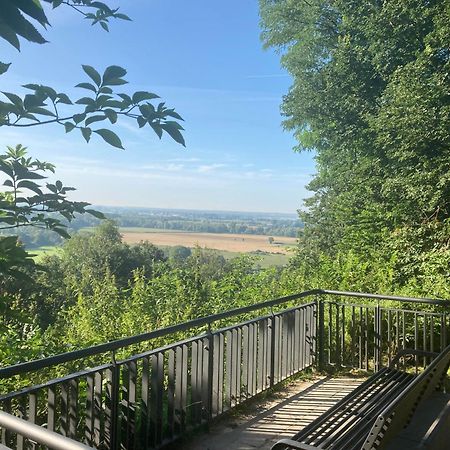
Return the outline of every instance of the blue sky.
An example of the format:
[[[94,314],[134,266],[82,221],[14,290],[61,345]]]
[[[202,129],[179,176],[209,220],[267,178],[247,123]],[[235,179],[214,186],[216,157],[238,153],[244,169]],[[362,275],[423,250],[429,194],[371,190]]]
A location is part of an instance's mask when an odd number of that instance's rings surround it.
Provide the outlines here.
[[[2,61],[14,63],[9,72],[1,78],[1,90],[17,92],[21,84],[33,82],[45,83],[74,96],[83,94],[82,90],[72,88],[75,84],[86,79],[80,64],[90,64],[102,72],[107,65],[116,64],[127,68],[129,84],[123,87],[123,91],[148,90],[156,93],[183,116],[187,149],[183,148],[166,137],[161,141],[148,129],[139,130],[133,122],[123,122],[114,129],[121,136],[126,151],[116,150],[94,137],[88,145],[76,132],[66,135],[61,127],[50,126],[25,129],[0,129],[0,146],[21,143],[28,146],[31,155],[56,164],[58,177],[66,184],[78,187],[72,198],[96,204],[220,210],[280,212],[295,212],[308,194],[305,187],[314,172],[314,163],[311,153],[296,154],[292,150],[295,141],[290,134],[282,130],[279,105],[292,80],[280,67],[279,56],[271,51],[264,51],[261,44],[257,0],[230,0],[226,2],[167,0],[115,0],[108,4],[119,6],[134,22],[114,21],[110,24],[111,33],[107,33],[85,21],[74,12],[62,7],[47,13],[52,26],[45,35],[51,43],[39,45],[22,42],[22,52],[18,52],[1,40]]]

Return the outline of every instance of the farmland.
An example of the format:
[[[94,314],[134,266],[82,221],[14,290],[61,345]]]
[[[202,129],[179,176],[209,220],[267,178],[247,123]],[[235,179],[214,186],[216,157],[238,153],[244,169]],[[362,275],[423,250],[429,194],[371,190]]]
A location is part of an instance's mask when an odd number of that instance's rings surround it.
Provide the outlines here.
[[[166,231],[149,229],[127,228],[121,228],[121,232],[124,242],[131,244],[143,241],[148,241],[157,246],[166,247],[181,245],[191,248],[197,246],[224,251],[236,253],[249,253],[254,252],[277,253],[287,254],[292,247],[296,245],[296,239],[289,237],[280,237],[274,236],[274,243],[269,243],[268,236],[260,235],[250,235],[223,233],[200,233],[180,231]]]

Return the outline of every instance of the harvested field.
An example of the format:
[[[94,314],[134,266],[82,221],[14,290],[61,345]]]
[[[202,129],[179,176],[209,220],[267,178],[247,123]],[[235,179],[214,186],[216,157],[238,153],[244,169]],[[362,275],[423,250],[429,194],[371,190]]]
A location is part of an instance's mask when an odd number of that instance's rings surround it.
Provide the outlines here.
[[[197,246],[232,252],[240,252],[244,253],[251,252],[260,251],[272,253],[288,253],[288,248],[296,245],[296,238],[274,236],[274,243],[270,244],[267,236],[260,235],[236,234],[196,233],[192,232],[172,231],[167,232],[161,231],[137,231],[121,230],[124,242],[131,243],[137,243],[143,241],[148,241],[157,246],[175,246],[180,245],[191,248]]]

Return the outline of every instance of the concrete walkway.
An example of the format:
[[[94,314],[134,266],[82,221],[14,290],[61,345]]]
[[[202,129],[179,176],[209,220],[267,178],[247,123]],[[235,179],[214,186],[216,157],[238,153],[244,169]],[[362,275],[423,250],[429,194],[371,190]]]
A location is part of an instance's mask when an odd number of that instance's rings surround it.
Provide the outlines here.
[[[230,416],[223,419],[211,426],[209,433],[201,435],[186,443],[182,443],[178,448],[185,450],[269,450],[274,443],[283,438],[290,437],[332,406],[362,382],[363,378],[340,377],[342,378],[319,378],[309,381],[297,381],[290,384],[283,390],[274,394],[270,398],[259,404],[252,403],[251,413],[244,412],[238,416]]]

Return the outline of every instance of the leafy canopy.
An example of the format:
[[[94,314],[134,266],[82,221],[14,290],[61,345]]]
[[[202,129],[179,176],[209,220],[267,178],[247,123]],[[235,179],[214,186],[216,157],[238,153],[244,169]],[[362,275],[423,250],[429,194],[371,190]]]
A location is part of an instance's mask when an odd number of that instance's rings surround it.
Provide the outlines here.
[[[2,91],[3,98],[0,102],[0,126],[20,128],[38,126],[48,124],[60,124],[67,133],[75,129],[79,130],[85,140],[89,142],[93,132],[110,145],[117,148],[124,148],[119,136],[108,128],[92,126],[101,122],[113,125],[121,118],[131,118],[139,128],[150,127],[160,139],[165,132],[179,144],[185,146],[185,141],[181,132],[184,128],[178,123],[184,119],[172,108],[168,108],[163,101],[156,104],[149,102],[160,98],[154,92],[138,91],[133,93],[117,92],[117,87],[128,83],[124,78],[127,72],[122,67],[114,65],[106,68],[102,75],[92,66],[83,65],[83,70],[89,78],[75,86],[89,92],[73,101],[66,94],[49,86],[30,83],[23,86],[32,92],[24,96]],[[0,12],[0,37],[20,51],[20,37],[31,42],[42,44],[47,42],[33,23],[45,29],[49,24],[46,14],[39,0],[3,0]],[[119,12],[119,8],[112,8],[103,2],[88,0],[42,0],[56,8],[62,6],[71,7],[94,25],[99,24],[104,30],[109,31],[108,23],[110,19],[131,20],[128,16]],[[10,64],[0,62],[0,75],[9,69]]]
[[[448,247],[448,225],[450,217],[450,98],[449,94],[450,66],[450,0],[369,0],[365,1],[333,0],[260,0],[263,39],[266,46],[275,48],[280,52],[282,64],[292,75],[293,83],[283,102],[284,124],[297,138],[299,151],[312,150],[316,151],[317,173],[309,186],[313,196],[307,200],[302,217],[306,224],[304,245],[331,255],[341,251],[350,251],[367,258],[381,246],[385,247],[387,260],[395,247],[399,253],[399,265],[413,259],[419,260],[421,253],[437,248],[444,250]],[[411,243],[421,236],[419,245],[400,246],[400,237]]]

